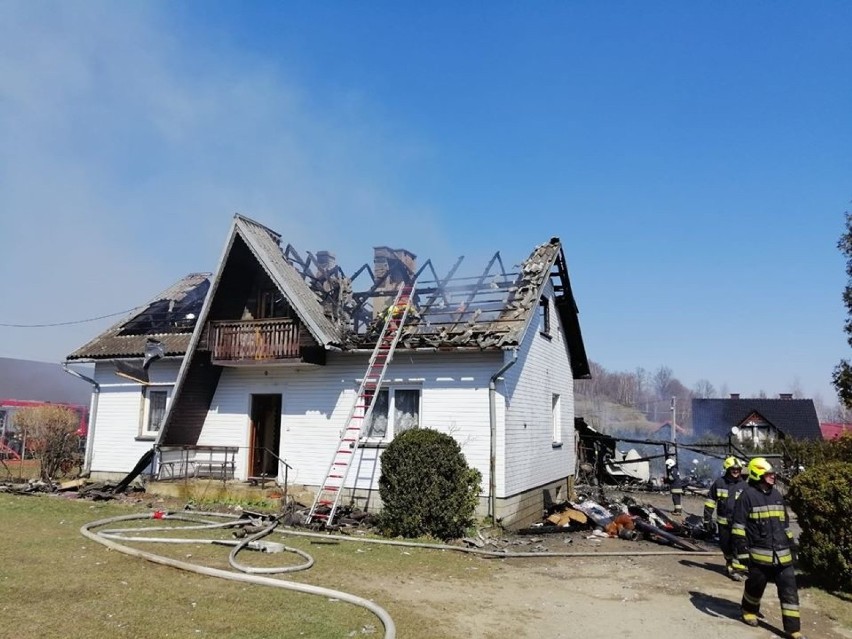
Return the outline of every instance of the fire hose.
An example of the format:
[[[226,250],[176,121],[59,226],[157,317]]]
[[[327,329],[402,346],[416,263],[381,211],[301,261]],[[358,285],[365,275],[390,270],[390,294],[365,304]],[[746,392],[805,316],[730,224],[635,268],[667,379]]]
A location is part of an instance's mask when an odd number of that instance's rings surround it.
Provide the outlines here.
[[[238,541],[134,536],[126,537],[127,533],[141,531],[150,532],[166,530],[212,529],[238,525],[247,525],[252,521],[220,513],[196,513],[203,517],[226,517],[233,520],[224,524],[156,511],[150,514],[129,515],[107,518],[88,523],[81,527],[80,532],[86,537],[113,550],[159,564],[195,573],[229,580],[274,587],[344,601],[368,610],[379,618],[385,629],[385,639],[396,639],[395,624],[387,611],[369,600],[344,592],[318,586],[272,578],[255,573],[281,573],[308,569],[314,561],[306,552],[284,546],[284,550],[296,553],[306,559],[306,563],[296,567],[250,569],[236,562],[237,553],[251,544],[259,544],[261,538],[270,534],[278,524],[277,519],[259,532]],[[125,545],[115,540],[143,542],[235,545],[229,556],[229,565],[241,572],[236,572],[198,565],[166,557]],[[143,529],[92,530],[121,521],[166,519],[197,522],[197,526],[161,527],[150,527]],[[260,544],[257,549],[264,548]]]
[[[344,592],[318,586],[263,576],[305,570],[313,565],[314,559],[302,550],[262,540],[274,532],[287,536],[291,536],[428,549],[457,551],[489,558],[503,558],[560,557],[567,558],[656,556],[671,555],[716,556],[719,551],[681,551],[677,550],[600,552],[518,552],[465,547],[461,546],[369,538],[294,530],[277,530],[279,520],[275,517],[265,526],[240,540],[153,537],[135,534],[176,530],[209,530],[244,527],[254,524],[251,519],[223,513],[203,512],[194,513],[192,517],[182,514],[155,511],[151,513],[118,516],[90,522],[79,529],[82,535],[113,550],[159,564],[207,576],[273,587],[340,600],[367,609],[378,617],[384,626],[385,639],[396,639],[395,624],[387,611],[369,600]],[[125,545],[119,542],[130,542],[225,545],[233,547],[229,555],[229,563],[237,572],[203,566],[166,557]],[[259,568],[245,566],[237,561],[237,554],[246,548],[272,552],[286,551],[299,555],[305,562],[295,566]],[[195,525],[135,527],[94,530],[117,522],[153,519],[190,522]],[[207,521],[200,517],[226,518],[225,522]]]

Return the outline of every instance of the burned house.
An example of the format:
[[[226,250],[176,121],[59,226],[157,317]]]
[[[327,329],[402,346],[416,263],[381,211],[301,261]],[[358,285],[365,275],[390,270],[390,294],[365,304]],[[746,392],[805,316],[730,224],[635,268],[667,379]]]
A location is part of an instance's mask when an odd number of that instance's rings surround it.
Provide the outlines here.
[[[160,478],[215,469],[236,480],[271,478],[313,488],[321,484],[376,343],[383,313],[401,284],[414,284],[413,311],[403,328],[368,423],[364,425],[345,484],[357,506],[377,507],[381,452],[396,435],[409,428],[428,427],[448,433],[458,440],[469,463],[482,472],[482,508],[509,525],[538,518],[545,490],[560,492],[575,472],[574,433],[574,379],[590,376],[562,245],[556,237],[535,248],[517,270],[507,270],[499,252],[473,277],[456,276],[462,257],[446,272],[439,272],[429,259],[420,265],[411,251],[375,246],[373,260],[347,277],[329,251],[301,254],[272,230],[241,215],[235,215],[216,273],[190,275],[147,305],[142,312],[124,320],[70,355],[69,361],[94,361],[99,399],[87,464],[94,476],[127,473],[146,450],[157,449],[149,473]],[[152,339],[163,345],[156,359],[142,360]],[[118,375],[130,365],[143,368],[142,379]]]

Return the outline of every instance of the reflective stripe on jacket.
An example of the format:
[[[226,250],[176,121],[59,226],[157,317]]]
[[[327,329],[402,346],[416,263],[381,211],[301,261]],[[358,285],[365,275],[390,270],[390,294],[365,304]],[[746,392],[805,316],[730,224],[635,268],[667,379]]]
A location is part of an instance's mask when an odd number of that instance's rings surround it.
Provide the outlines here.
[[[748,558],[757,563],[767,565],[785,565],[792,562],[792,534],[789,530],[789,519],[782,495],[773,487],[766,494],[750,481],[735,502],[732,532],[734,542],[738,557]]]
[[[715,509],[718,524],[726,526],[730,524],[736,499],[745,487],[745,481],[739,478],[734,479],[726,473],[714,481],[709,490],[707,499],[704,503],[704,521],[711,521]]]

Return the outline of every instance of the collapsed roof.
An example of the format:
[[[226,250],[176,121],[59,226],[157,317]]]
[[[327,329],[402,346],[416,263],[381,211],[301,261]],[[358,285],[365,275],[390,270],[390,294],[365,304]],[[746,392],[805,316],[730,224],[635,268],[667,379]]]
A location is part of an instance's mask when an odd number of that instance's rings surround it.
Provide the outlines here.
[[[148,338],[154,338],[161,342],[166,356],[183,355],[186,351],[199,314],[210,285],[210,273],[191,273],[157,295],[145,305],[136,309],[130,314],[98,336],[69,355],[67,360],[123,358],[143,356]]]
[[[407,250],[375,246],[373,268],[366,264],[347,277],[329,251],[307,252],[304,257],[290,244],[282,248],[280,234],[237,213],[217,273],[210,282],[208,274],[191,274],[153,300],[144,310],[123,321],[72,354],[68,359],[142,356],[146,337],[154,336],[163,343],[166,356],[184,354],[190,346],[190,335],[199,316],[205,314],[201,302],[210,288],[215,296],[222,270],[236,244],[244,246],[286,298],[315,339],[324,349],[347,350],[372,349],[379,334],[376,324],[400,285],[417,282],[413,297],[415,313],[410,314],[398,347],[407,349],[472,350],[506,349],[519,345],[536,314],[549,283],[552,287],[555,304],[568,345],[575,378],[589,377],[589,369],[561,243],[557,237],[536,247],[515,271],[508,272],[498,251],[477,277],[455,277],[464,257],[460,257],[448,272],[440,276],[429,259],[418,270],[415,255]]]

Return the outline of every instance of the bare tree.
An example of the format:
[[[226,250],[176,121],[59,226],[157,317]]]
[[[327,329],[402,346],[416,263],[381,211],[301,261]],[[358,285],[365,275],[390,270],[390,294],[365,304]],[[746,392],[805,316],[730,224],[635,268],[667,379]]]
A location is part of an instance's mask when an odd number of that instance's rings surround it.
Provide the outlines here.
[[[666,366],[660,366],[654,373],[652,377],[652,382],[658,399],[665,399],[672,395],[669,387],[673,379],[673,373],[672,369]]]
[[[63,406],[46,405],[42,406],[23,408],[14,415],[14,423],[26,438],[34,457],[39,460],[41,478],[49,482],[61,473],[66,474],[76,466],[80,466],[81,459],[77,429],[79,425],[79,416],[72,410]]]
[[[713,398],[716,396],[716,390],[712,383],[708,380],[704,379],[700,379],[695,385],[693,389],[693,393],[696,398],[704,399]]]
[[[634,372],[636,380],[637,392],[636,406],[638,407],[646,397],[649,389],[648,373],[643,367],[637,367]]]

